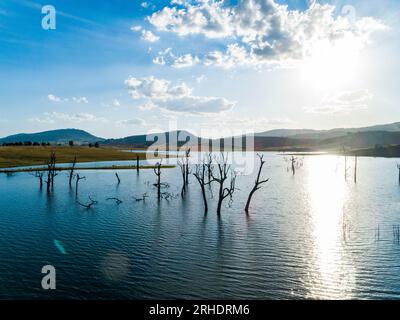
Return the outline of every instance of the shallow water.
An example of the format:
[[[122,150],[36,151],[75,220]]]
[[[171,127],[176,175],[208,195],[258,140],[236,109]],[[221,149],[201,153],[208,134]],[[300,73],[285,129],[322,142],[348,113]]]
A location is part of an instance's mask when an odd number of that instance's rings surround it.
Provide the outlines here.
[[[54,193],[47,194],[45,189],[40,191],[37,179],[26,173],[0,176],[0,298],[48,298],[113,299],[183,298],[248,299],[301,299],[306,298],[337,299],[400,298],[400,242],[396,233],[400,220],[400,190],[395,159],[358,158],[358,184],[353,183],[353,159],[349,159],[349,178],[345,182],[343,159],[335,156],[304,156],[303,165],[294,176],[287,170],[288,164],[281,155],[269,153],[264,156],[267,161],[263,175],[271,179],[253,198],[250,217],[245,215],[243,209],[256,175],[240,175],[237,179],[237,189],[230,207],[226,200],[221,219],[215,213],[215,198],[209,200],[210,208],[208,216],[204,216],[200,189],[193,176],[185,199],[178,197],[157,202],[154,184],[155,176],[152,170],[142,170],[138,176],[135,171],[118,171],[122,183],[118,185],[113,171],[87,171],[80,173],[87,178],[79,183],[79,200],[85,204],[90,196],[99,202],[90,211],[76,203],[75,189],[69,189],[67,173],[60,173],[56,178]],[[57,289],[49,292],[41,289],[41,267],[48,264],[54,265],[57,271]],[[181,187],[181,172],[177,169],[163,169],[162,180],[170,184],[169,193],[178,195]],[[147,202],[138,202],[132,197],[139,197],[144,193],[148,194]],[[118,205],[109,197],[117,197],[124,202]]]

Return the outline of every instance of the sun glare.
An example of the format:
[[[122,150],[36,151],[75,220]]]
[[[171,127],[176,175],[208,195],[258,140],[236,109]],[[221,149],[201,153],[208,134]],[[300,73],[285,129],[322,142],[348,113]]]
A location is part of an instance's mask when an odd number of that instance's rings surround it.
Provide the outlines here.
[[[308,85],[318,89],[336,89],[344,85],[352,82],[357,78],[359,69],[359,63],[361,44],[357,38],[353,37],[348,37],[337,41],[333,44],[328,40],[321,41],[316,44],[311,52],[310,58],[305,61],[302,67],[302,76]]]

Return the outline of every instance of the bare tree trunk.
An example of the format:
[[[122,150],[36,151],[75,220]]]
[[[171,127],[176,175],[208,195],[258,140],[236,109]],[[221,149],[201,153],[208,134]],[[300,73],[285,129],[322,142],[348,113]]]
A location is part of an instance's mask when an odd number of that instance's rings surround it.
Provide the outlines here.
[[[76,193],[75,191],[76,196],[78,196],[78,189],[80,180],[87,179],[84,177],[80,177],[79,173],[78,175],[77,173],[76,180],[76,191],[75,189]]]
[[[227,165],[227,159],[223,153],[221,153],[221,159],[217,165],[218,169],[218,174],[217,176],[212,173],[212,181],[218,182],[219,186],[218,198],[217,213],[219,217],[221,214],[223,201],[229,196],[232,197],[235,190],[236,173],[232,170],[230,165]],[[228,173],[230,173],[230,187],[225,187],[225,183],[228,178]]]
[[[140,166],[139,165],[139,155],[137,155],[136,160],[136,170],[139,175]]]
[[[190,174],[189,165],[189,160],[191,149],[188,149],[185,153],[185,159],[186,161],[185,165],[186,169],[185,174],[185,182],[187,186],[189,183],[189,172]]]
[[[212,183],[210,182],[206,182],[205,179],[206,179],[205,174],[206,166],[204,163],[200,166],[201,165],[196,165],[196,172],[194,173],[193,174],[199,183],[200,185],[203,199],[204,207],[204,212],[206,216],[208,212],[208,204],[206,194],[205,185]]]
[[[161,161],[157,163],[155,169],[154,167],[154,172],[156,175],[157,179],[155,185],[157,188],[157,196],[158,200],[161,200]]]
[[[74,172],[77,160],[76,156],[75,155],[72,167],[69,174],[69,186],[71,189],[72,185],[72,181],[74,174]]]
[[[47,187],[47,191],[50,192],[50,190],[54,188],[54,179],[57,174],[56,171],[56,155],[53,151],[50,156],[50,159],[48,163],[47,164],[47,179],[46,183]]]
[[[118,174],[118,173],[115,173],[118,183],[119,185],[121,182],[120,178]]]
[[[178,164],[180,168],[182,177],[182,184],[181,193],[181,197],[185,197],[184,196],[186,192],[186,168],[185,163],[178,160]]]
[[[294,176],[296,172],[295,169],[295,167],[296,159],[293,155],[291,159],[291,162],[292,172]]]
[[[258,156],[260,160],[260,165],[256,180],[254,186],[251,191],[247,200],[247,202],[245,208],[245,212],[248,214],[251,201],[252,198],[255,192],[261,188],[261,185],[269,181],[269,179],[260,181],[260,178],[265,161],[263,160],[263,156],[258,154]]]
[[[358,158],[356,154],[355,156],[355,162],[354,177],[354,183],[357,183],[357,174]]]

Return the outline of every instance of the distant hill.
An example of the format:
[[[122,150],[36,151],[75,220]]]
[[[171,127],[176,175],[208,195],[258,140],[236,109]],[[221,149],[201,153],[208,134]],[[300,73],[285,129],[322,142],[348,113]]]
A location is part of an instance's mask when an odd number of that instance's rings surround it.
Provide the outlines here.
[[[0,144],[5,143],[32,142],[48,142],[54,144],[64,144],[70,141],[74,141],[74,143],[80,144],[100,142],[104,140],[104,139],[95,136],[85,131],[76,129],[58,129],[60,130],[55,130],[36,133],[24,133],[13,135],[0,139]]]
[[[254,144],[255,150],[320,151],[340,150],[344,147],[355,150],[360,149],[400,145],[400,122],[389,124],[358,128],[340,128],[328,130],[293,129],[280,129],[255,134]],[[29,134],[19,134],[0,139],[0,143],[31,142],[45,142],[66,144],[71,140],[78,144],[83,144],[99,142],[103,146],[108,146],[124,148],[136,148],[140,149],[152,146],[161,150],[167,146],[174,149],[174,145],[178,140],[178,147],[185,145],[194,149],[198,146],[208,146],[212,144],[214,150],[218,150],[218,146],[232,143],[231,137],[226,137],[224,141],[199,137],[187,131],[182,130],[160,133],[136,135],[115,139],[105,139],[94,136],[85,131],[76,129],[63,129]],[[243,136],[238,136],[234,140],[237,151],[242,147]]]
[[[347,135],[348,133],[367,132],[375,131],[396,132],[400,132],[400,122],[396,122],[396,123],[356,128],[337,128],[329,130],[321,130],[299,129],[281,129],[268,131],[256,134],[257,137],[287,137],[299,139],[315,139],[319,140],[339,137]]]
[[[198,137],[192,134],[187,131],[171,131],[173,132],[156,133],[145,135],[141,135],[129,136],[124,138],[116,139],[108,139],[102,142],[102,145],[106,145],[122,147],[137,148],[142,148],[147,147],[153,144],[157,144],[161,150],[163,145],[169,144],[171,137],[172,141],[178,141],[178,145],[181,146],[189,141],[191,145],[197,144]]]
[[[349,133],[344,136],[318,141],[318,146],[322,148],[326,148],[330,149],[335,148],[340,148],[342,145],[348,148],[357,149],[368,148],[378,146],[400,145],[400,132],[373,131],[363,132]]]

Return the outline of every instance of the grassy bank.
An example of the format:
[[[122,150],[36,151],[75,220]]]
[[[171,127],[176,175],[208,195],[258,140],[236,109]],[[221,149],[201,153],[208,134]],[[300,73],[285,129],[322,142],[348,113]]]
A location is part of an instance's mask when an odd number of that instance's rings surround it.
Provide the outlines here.
[[[57,163],[72,163],[76,155],[78,162],[118,161],[123,161],[127,160],[136,161],[137,155],[141,160],[145,159],[146,155],[142,153],[132,153],[112,148],[100,148],[78,147],[51,146],[47,147],[0,147],[0,168],[7,168],[23,166],[40,165],[46,164],[51,152],[55,152],[57,157]]]

